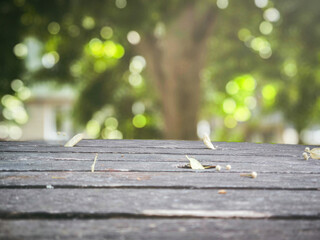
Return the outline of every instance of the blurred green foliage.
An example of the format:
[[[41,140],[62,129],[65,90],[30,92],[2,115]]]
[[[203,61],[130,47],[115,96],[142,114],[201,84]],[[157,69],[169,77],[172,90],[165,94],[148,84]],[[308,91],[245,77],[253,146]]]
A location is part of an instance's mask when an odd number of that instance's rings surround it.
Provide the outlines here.
[[[280,111],[283,126],[292,125],[299,132],[320,122],[320,11],[320,2],[316,0],[251,1],[206,0],[197,2],[184,0],[160,1],[131,0],[101,1],[91,1],[77,0],[63,1],[16,0],[0,2],[0,28],[1,32],[0,45],[2,55],[0,75],[0,96],[2,100],[2,118],[22,125],[27,119],[23,104],[29,93],[27,87],[37,82],[50,81],[71,85],[78,94],[74,110],[74,123],[77,128],[86,128],[91,137],[112,138],[161,138],[163,126],[159,100],[154,84],[145,70],[148,66],[143,57],[139,56],[139,48],[135,45],[149,33],[160,37],[166,34],[166,27],[173,23],[181,11],[191,4],[200,15],[209,9],[214,12],[214,25],[212,33],[207,40],[208,59],[200,74],[201,88],[201,110],[198,118],[207,120],[214,129],[214,139],[232,141],[252,141],[257,132],[262,134],[261,141],[274,141],[272,136],[264,135],[264,118]],[[13,108],[20,113],[8,113],[10,104],[20,108]],[[34,44],[33,50],[31,55],[30,50]]]

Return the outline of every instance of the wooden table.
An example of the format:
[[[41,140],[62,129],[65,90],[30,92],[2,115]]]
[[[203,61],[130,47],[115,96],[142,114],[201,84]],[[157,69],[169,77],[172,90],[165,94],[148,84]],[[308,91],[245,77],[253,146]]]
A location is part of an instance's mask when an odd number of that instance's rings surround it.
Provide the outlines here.
[[[301,155],[306,146],[296,145],[256,144],[244,143],[216,143],[218,150],[207,149],[201,141],[128,140],[82,140],[77,146],[70,148],[62,147],[61,143],[27,142],[0,142],[0,239],[170,239],[304,239],[320,239],[320,160],[311,160],[305,161]],[[214,169],[194,170],[179,167],[188,163],[185,154],[198,159],[202,164],[221,165],[223,169],[219,172]],[[259,174],[256,179],[240,176],[240,173],[255,171]],[[99,153],[94,172],[90,172],[95,153]],[[231,164],[232,170],[225,170],[225,164]],[[219,189],[225,189],[227,194],[218,194]]]

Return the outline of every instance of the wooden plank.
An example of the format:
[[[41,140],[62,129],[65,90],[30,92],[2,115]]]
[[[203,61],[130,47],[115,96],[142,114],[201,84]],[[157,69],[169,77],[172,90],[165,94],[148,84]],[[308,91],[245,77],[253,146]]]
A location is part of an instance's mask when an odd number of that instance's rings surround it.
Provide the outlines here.
[[[232,169],[229,171],[225,169],[225,166],[231,162],[227,162],[203,161],[201,157],[197,159],[203,163],[201,164],[214,165],[220,164],[222,168],[221,172],[229,173],[232,172],[238,172],[255,171],[261,173],[272,173],[277,172],[278,174],[285,173],[301,173],[305,174],[310,173],[320,173],[320,161],[314,161],[294,160],[290,162],[286,161],[256,161],[255,163],[237,162],[239,163],[232,162]],[[120,171],[133,171],[156,172],[170,171],[187,172],[194,172],[195,170],[185,168],[181,168],[190,162],[184,156],[177,156],[177,162],[162,162],[156,161],[156,157],[151,161],[138,160],[134,161],[108,161],[104,160],[99,157],[95,166],[95,171],[104,171],[111,168]],[[67,161],[54,161],[51,159],[32,160],[22,161],[20,160],[0,161],[0,171],[87,171],[91,171],[91,166],[93,162],[94,155],[91,155],[91,159],[84,161],[71,160]],[[215,168],[205,170],[202,172],[216,172]]]
[[[201,149],[206,148],[202,141],[169,140],[144,140],[136,139],[132,140],[128,139],[116,140],[112,140],[108,139],[104,140],[94,139],[83,139],[75,146],[80,147],[94,147],[117,148],[139,148],[143,147],[154,148],[190,148]],[[259,149],[293,149],[297,147],[303,145],[285,144],[277,144],[259,143],[237,142],[211,142],[215,145],[222,148],[237,148],[247,149],[252,148],[252,145]],[[67,140],[61,140],[59,141],[51,141],[47,142],[43,141],[0,141],[0,146],[32,146],[36,147],[59,146],[63,146]],[[310,147],[314,147],[316,146],[308,145]]]
[[[205,155],[205,154],[196,156],[192,154],[189,156],[194,156],[200,161],[214,162],[247,163],[253,163],[262,162],[271,164],[281,162],[286,162],[292,164],[299,164],[303,163],[307,165],[309,164],[318,165],[320,164],[320,161],[305,161],[302,156],[279,156],[269,155],[265,156],[247,155],[238,155],[225,153],[225,154],[220,153],[212,155],[210,154]],[[55,153],[47,153],[25,152],[1,152],[0,157],[0,161],[13,161],[20,160],[18,161],[39,160],[64,161],[91,161],[95,155],[95,153],[67,153],[63,152]],[[182,163],[186,161],[185,154],[148,154],[144,153],[138,154],[105,153],[104,153],[99,153],[99,159],[107,161],[109,160],[114,161],[136,161],[143,162],[141,161],[150,162],[180,162]]]
[[[106,220],[66,220],[62,221],[52,220],[48,221],[40,220],[18,220],[14,221],[0,220],[0,239],[26,239],[30,240],[43,239],[128,239],[136,240],[147,239],[182,239],[186,240],[203,239],[227,239],[250,240],[262,239],[271,240],[277,239],[286,240],[292,240],[319,239],[320,231],[320,221],[294,220],[250,220],[230,219],[228,220],[214,219],[110,219]]]
[[[289,150],[270,150],[262,149],[260,150],[252,148],[253,149],[221,149],[213,150],[205,148],[203,149],[194,149],[188,148],[184,149],[154,148],[112,148],[90,147],[70,147],[70,148],[51,146],[53,147],[40,147],[42,148],[26,146],[20,147],[18,149],[13,146],[9,146],[5,147],[0,147],[0,152],[26,152],[49,153],[62,153],[66,152],[73,153],[109,153],[132,154],[142,154],[146,153],[151,154],[163,154],[202,155],[222,155],[226,154],[230,156],[270,156],[275,157],[279,156],[296,157],[300,157],[303,152],[304,148],[301,148]]]
[[[152,172],[120,172],[110,169],[105,172],[96,172],[92,173],[84,172],[2,172],[0,175],[0,188],[17,187],[38,187],[45,188],[49,183],[55,187],[83,187],[100,187],[113,188],[118,187],[163,188],[245,188],[274,189],[305,189],[316,190],[320,189],[320,174],[276,174],[260,173],[256,179],[241,177],[239,173],[227,173],[189,172],[185,173],[179,172],[160,172],[156,173]]]
[[[51,145],[45,145],[41,146],[33,145],[18,145],[19,147],[9,144],[0,145],[0,151],[7,152],[49,152],[53,153],[60,152],[79,152],[120,153],[127,154],[132,153],[139,154],[143,153],[166,154],[177,154],[212,155],[219,154],[240,155],[249,156],[253,155],[262,156],[289,156],[300,157],[305,147],[301,145],[280,145],[264,144],[242,143],[218,143],[220,144],[217,150],[207,149],[202,142],[181,141],[186,144],[183,148],[176,148],[177,144],[181,144],[180,141],[172,141],[172,144],[166,143],[168,144],[156,147],[145,147],[142,140],[137,142],[133,140],[130,141],[136,145],[134,147],[126,146],[126,144],[106,147],[95,145],[95,141],[92,141],[92,146],[77,146],[70,148],[66,148],[61,146]],[[195,147],[199,144],[199,148]],[[107,140],[105,144],[108,144]],[[158,142],[154,140],[155,143]]]
[[[31,189],[2,189],[0,193],[0,218],[23,216],[30,214],[44,215],[53,218],[58,214],[63,214],[75,217],[80,217],[87,214],[93,217],[96,215],[105,217],[132,214],[141,217],[147,216],[150,217],[203,217],[226,218],[313,218],[320,219],[320,207],[319,203],[320,191],[314,191],[264,190],[228,190],[226,194],[219,194],[217,190],[199,189]]]

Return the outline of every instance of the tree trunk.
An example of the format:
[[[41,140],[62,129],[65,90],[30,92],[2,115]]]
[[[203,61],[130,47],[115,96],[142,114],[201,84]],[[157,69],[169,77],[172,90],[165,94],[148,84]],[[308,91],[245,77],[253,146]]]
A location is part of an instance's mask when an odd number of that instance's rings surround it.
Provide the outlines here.
[[[157,38],[151,34],[144,36],[141,44],[140,49],[147,62],[147,70],[150,77],[154,80],[158,90],[162,107],[162,112],[165,124],[164,135],[166,139],[197,139],[196,130],[200,99],[200,82],[199,73],[204,66],[206,54],[206,40],[210,32],[213,20],[213,11],[211,8],[205,16],[197,16],[196,9],[194,4],[188,4],[180,13],[167,27],[165,37]]]

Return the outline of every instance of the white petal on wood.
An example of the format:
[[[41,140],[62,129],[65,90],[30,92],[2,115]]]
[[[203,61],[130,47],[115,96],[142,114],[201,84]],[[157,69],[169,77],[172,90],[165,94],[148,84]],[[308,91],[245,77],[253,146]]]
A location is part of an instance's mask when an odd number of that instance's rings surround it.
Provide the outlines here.
[[[85,135],[81,133],[76,135],[68,141],[64,146],[65,147],[72,147],[74,146],[83,139],[84,136]]]
[[[205,169],[199,161],[193,158],[189,158],[186,154],[186,158],[190,161],[190,165],[192,169],[200,170],[201,169]]]
[[[210,149],[214,149],[212,150],[216,149],[211,142],[211,141],[208,135],[205,134],[203,138],[203,141],[206,146]]]
[[[312,150],[311,148],[310,154],[311,158],[315,159],[319,159],[320,161],[320,148],[313,148]]]

